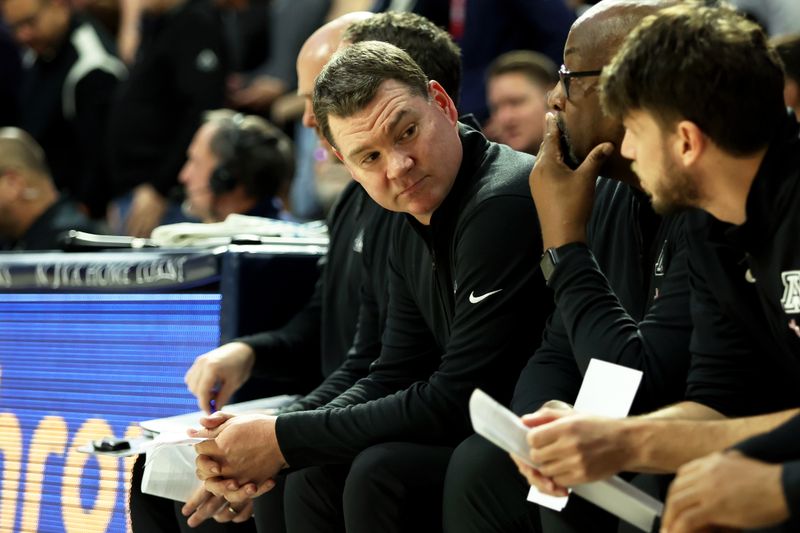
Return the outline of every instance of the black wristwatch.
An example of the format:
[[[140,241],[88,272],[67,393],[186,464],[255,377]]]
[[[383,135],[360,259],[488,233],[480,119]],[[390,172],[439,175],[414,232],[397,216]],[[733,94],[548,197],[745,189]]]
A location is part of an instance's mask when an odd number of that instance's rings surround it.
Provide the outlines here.
[[[546,283],[549,285],[550,279],[559,261],[559,256],[556,248],[547,248],[544,252],[540,262],[540,268]]]

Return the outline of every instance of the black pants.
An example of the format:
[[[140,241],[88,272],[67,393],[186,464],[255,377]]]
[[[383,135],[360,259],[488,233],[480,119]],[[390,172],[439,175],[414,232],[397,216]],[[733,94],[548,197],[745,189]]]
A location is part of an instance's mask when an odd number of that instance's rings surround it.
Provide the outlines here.
[[[135,533],[173,533],[178,532],[187,533],[191,532],[202,533],[255,533],[255,526],[252,519],[242,523],[232,523],[220,524],[212,519],[208,519],[196,528],[190,528],[187,524],[187,517],[182,516],[181,509],[184,503],[147,494],[141,493],[141,483],[144,470],[145,455],[141,454],[135,461],[132,472],[129,506],[132,530]]]
[[[286,477],[282,475],[275,477],[276,486],[267,493],[254,500],[254,517],[256,529],[259,533],[285,533],[286,529],[284,517],[284,493]]]
[[[358,455],[351,465],[330,465],[306,468],[288,475],[284,496],[286,523],[288,533],[312,533],[345,532],[349,533],[436,532],[441,531],[441,507],[443,482],[452,448],[405,443],[385,443],[368,448]]]
[[[514,533],[540,532],[539,507],[526,501],[528,485],[507,453],[478,435],[473,435],[460,444],[454,451],[447,472],[444,490],[443,521],[445,533],[489,533],[493,532]]]

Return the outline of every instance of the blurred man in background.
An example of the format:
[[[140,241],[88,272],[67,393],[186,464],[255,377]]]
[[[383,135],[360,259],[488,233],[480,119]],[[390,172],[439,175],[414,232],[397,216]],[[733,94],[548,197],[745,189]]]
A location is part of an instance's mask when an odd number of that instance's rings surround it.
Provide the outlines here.
[[[109,36],[71,8],[68,0],[4,0],[0,3],[3,17],[16,41],[25,48],[22,77],[17,106],[17,124],[34,138],[44,150],[56,187],[63,193],[73,197],[96,218],[104,217],[106,204],[110,196],[105,141],[110,102],[117,83],[126,75],[126,68],[112,53],[113,45]]]
[[[519,151],[536,154],[544,136],[544,119],[547,108],[547,92],[553,88],[558,80],[557,68],[553,62],[544,55],[531,51],[520,50],[506,53],[500,56],[489,66],[487,84],[487,97],[491,115],[486,135]]]
[[[0,238],[7,240],[7,247],[16,250],[43,250],[60,248],[59,237],[70,229],[93,232],[97,230],[75,203],[61,196],[54,185],[41,148],[29,134],[17,128],[1,128],[0,133]]]
[[[142,23],[141,42],[128,79],[120,85],[114,99],[109,126],[108,142],[115,198],[109,214],[109,222],[113,231],[146,238],[156,225],[184,220],[177,199],[172,196],[177,190],[177,177],[184,162],[187,148],[200,122],[204,111],[222,107],[228,66],[227,52],[219,12],[202,0],[146,0],[143,4],[144,17]]]
[[[286,135],[261,117],[250,115],[243,115],[224,109],[207,113],[204,124],[197,131],[187,152],[187,160],[179,176],[179,181],[184,187],[186,198],[183,205],[185,213],[204,222],[218,222],[235,213],[272,218],[280,218],[283,203],[278,198],[279,192],[287,186],[293,171],[293,156],[291,142]]]

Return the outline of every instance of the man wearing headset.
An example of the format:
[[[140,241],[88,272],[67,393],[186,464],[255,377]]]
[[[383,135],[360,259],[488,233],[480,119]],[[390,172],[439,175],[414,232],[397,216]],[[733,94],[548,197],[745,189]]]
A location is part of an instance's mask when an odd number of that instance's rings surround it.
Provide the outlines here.
[[[183,207],[184,213],[207,223],[222,221],[230,214],[235,213],[274,218],[280,218],[282,206],[278,196],[288,183],[293,173],[292,142],[279,130],[261,117],[241,114],[222,109],[207,112],[203,123],[195,134],[187,152],[187,160],[180,173],[179,180],[184,187],[186,198]]]

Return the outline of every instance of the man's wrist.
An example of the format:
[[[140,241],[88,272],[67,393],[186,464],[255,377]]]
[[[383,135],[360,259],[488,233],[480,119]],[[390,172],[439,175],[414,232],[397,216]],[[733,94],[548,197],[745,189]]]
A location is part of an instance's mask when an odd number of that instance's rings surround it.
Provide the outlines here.
[[[559,266],[569,254],[571,250],[587,246],[583,243],[579,242],[571,242],[556,248],[549,247],[545,249],[540,262],[540,269],[547,285],[552,287],[553,279]]]
[[[622,471],[637,471],[640,469],[647,469],[649,462],[650,452],[649,445],[651,441],[652,433],[652,425],[649,420],[642,418],[633,417],[620,420],[620,425],[621,445],[625,453],[625,458]]]
[[[543,249],[546,250],[552,248],[559,248],[566,245],[574,243],[587,243],[585,228],[575,229],[562,228],[564,230],[559,232],[547,231],[543,231]]]

